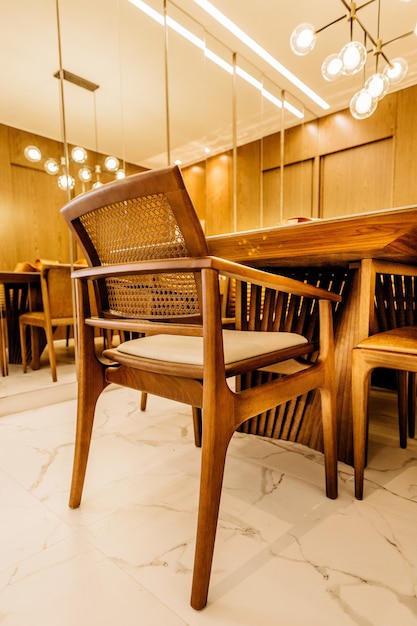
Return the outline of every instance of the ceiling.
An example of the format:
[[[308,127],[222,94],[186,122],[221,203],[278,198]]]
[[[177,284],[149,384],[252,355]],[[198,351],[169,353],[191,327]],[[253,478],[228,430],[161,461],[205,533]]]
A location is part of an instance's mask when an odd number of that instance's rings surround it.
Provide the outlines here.
[[[3,0],[0,15],[0,78],[1,82],[0,123],[59,140],[65,135],[68,142],[107,154],[114,154],[130,162],[149,167],[166,164],[168,148],[172,160],[179,158],[186,164],[204,158],[204,147],[209,146],[212,153],[248,141],[300,122],[295,116],[280,110],[261,96],[257,90],[240,79],[233,83],[233,77],[205,58],[202,52],[169,28],[166,41],[163,27],[126,0],[59,0],[60,48],[58,44],[56,0]],[[236,64],[257,79],[274,96],[284,96],[303,111],[305,121],[347,108],[351,97],[363,84],[364,72],[328,83],[320,75],[321,63],[328,54],[338,51],[350,38],[348,20],[343,20],[319,33],[316,48],[307,56],[296,56],[290,51],[289,38],[293,28],[301,22],[310,22],[318,29],[348,13],[340,0],[322,0],[315,2],[300,0],[211,0],[213,4],[270,54],[330,104],[328,110],[323,110],[203,11],[193,0],[167,0],[167,15],[204,40],[208,48],[230,63],[235,52]],[[380,37],[384,43],[413,30],[417,20],[417,0],[380,0]],[[386,45],[383,49],[389,58],[404,57],[409,65],[408,74],[397,89],[417,84],[417,38],[413,35]],[[64,113],[62,117],[60,82],[53,76],[61,66],[65,69],[100,86],[95,93],[64,80]],[[378,0],[374,0],[358,12],[360,19],[373,37],[377,36]],[[146,0],[147,4],[162,13],[164,0]],[[375,59],[370,55],[365,70],[367,76],[375,70]],[[362,31],[356,24],[353,37],[363,41]]]

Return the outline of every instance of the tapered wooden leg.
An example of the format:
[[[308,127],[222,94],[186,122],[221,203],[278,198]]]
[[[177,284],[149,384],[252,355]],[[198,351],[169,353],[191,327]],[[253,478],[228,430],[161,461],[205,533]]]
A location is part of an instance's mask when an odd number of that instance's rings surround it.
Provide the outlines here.
[[[353,427],[354,464],[355,484],[355,495],[357,499],[363,499],[363,494],[364,470],[366,461],[367,451],[368,429],[368,404],[369,384],[371,368],[367,365],[361,353],[361,348],[353,349],[352,360],[352,405]]]
[[[145,411],[146,410],[147,402],[147,395],[149,395],[145,392],[141,392],[141,402],[140,407],[141,411]]]
[[[91,351],[89,354],[85,351],[84,358],[80,358],[80,364],[78,382],[77,424],[72,479],[69,504],[70,508],[76,508],[80,505],[85,477],[91,438],[96,404],[98,398],[106,385],[104,377],[105,368],[95,357],[90,346]],[[89,328],[87,331],[91,336],[90,341],[94,342],[94,330]]]
[[[321,388],[321,395],[322,414],[323,432],[324,455],[325,465],[326,491],[327,498],[336,499],[338,494],[337,453],[337,439],[335,415],[335,401],[334,394],[331,389]]]
[[[400,447],[404,449],[407,447],[407,434],[408,429],[407,425],[408,421],[408,372],[399,370],[397,372],[397,391],[398,413]]]
[[[415,438],[415,426],[416,404],[416,372],[410,372],[409,375],[408,398],[408,434],[410,438]]]
[[[24,324],[21,320],[19,326],[20,334],[21,352],[23,373],[26,373],[27,369],[27,358],[26,335],[26,324]]]
[[[56,357],[55,354],[53,335],[53,331],[52,328],[48,328],[46,325],[45,329],[48,351],[50,365],[53,383],[57,381]]]
[[[196,407],[192,407],[193,424],[194,432],[194,441],[196,447],[201,447],[202,443],[202,413],[200,408]]]
[[[226,453],[233,431],[227,434],[224,428],[218,429],[223,432],[217,432],[212,428],[204,428],[204,421],[206,417],[203,412],[203,428],[200,494],[196,544],[191,600],[191,606],[198,611],[206,606],[210,578],[220,503]]]

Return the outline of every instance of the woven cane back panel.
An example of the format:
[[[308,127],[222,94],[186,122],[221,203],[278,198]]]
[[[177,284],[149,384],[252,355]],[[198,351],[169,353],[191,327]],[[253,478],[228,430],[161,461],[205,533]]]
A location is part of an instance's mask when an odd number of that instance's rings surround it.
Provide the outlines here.
[[[98,255],[101,265],[118,264],[140,261],[186,257],[189,256],[185,240],[173,212],[165,195],[160,194],[131,199],[96,209],[80,217],[81,222],[89,237]],[[194,275],[190,273],[166,273],[106,279],[109,313],[119,316],[133,318],[165,318],[194,316],[200,312]]]

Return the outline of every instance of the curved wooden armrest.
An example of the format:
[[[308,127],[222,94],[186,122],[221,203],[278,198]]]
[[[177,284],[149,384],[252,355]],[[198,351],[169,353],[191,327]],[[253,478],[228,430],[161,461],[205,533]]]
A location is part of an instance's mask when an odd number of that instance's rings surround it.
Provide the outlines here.
[[[197,257],[199,258],[189,257],[176,259],[156,260],[79,269],[72,273],[72,278],[86,280],[95,280],[103,278],[139,274],[151,274],[167,272],[200,271],[204,269],[214,269],[225,275],[240,281],[251,283],[270,289],[283,291],[295,295],[340,302],[342,296],[291,278],[274,274],[216,257]]]

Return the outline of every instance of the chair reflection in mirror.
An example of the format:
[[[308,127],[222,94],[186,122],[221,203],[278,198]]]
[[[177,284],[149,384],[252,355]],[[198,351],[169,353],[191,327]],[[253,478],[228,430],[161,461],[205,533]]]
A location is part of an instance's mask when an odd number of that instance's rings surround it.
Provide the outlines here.
[[[79,507],[82,496],[97,400],[107,385],[114,383],[191,405],[195,419],[196,442],[201,445],[201,466],[199,504],[191,602],[192,608],[201,609],[206,606],[218,518],[226,453],[232,434],[247,420],[297,396],[319,389],[321,398],[326,492],[329,498],[337,498],[337,467],[332,316],[334,304],[340,301],[340,296],[308,284],[209,256],[205,237],[178,167],[174,166],[134,175],[79,196],[64,207],[62,212],[90,267],[73,272],[76,285],[79,362],[77,426],[70,506]],[[235,309],[235,329],[223,328],[219,275],[236,282],[238,294],[249,284],[265,291],[263,301],[268,303],[268,324],[262,322],[257,330],[248,330],[248,319],[243,306]],[[288,359],[303,359],[304,365],[289,375],[270,376],[267,382],[250,386],[228,385],[228,379],[241,377]],[[142,333],[141,337],[124,342],[97,355],[94,337],[96,328]],[[293,330],[294,302],[299,311],[305,311],[303,303],[308,301],[313,318],[317,320],[317,334],[313,339]],[[88,284],[94,282],[98,315],[91,315]]]
[[[66,342],[68,346],[69,328],[74,325],[74,320],[71,277],[71,266],[67,264],[59,264],[55,263],[50,265],[45,264],[40,267],[40,276],[42,303],[41,307],[23,314],[19,318],[19,323],[23,371],[27,372],[27,356],[26,327],[29,326],[44,329],[51,372],[53,381],[57,382],[57,374],[56,357],[54,343],[54,331],[56,327],[66,327]]]

